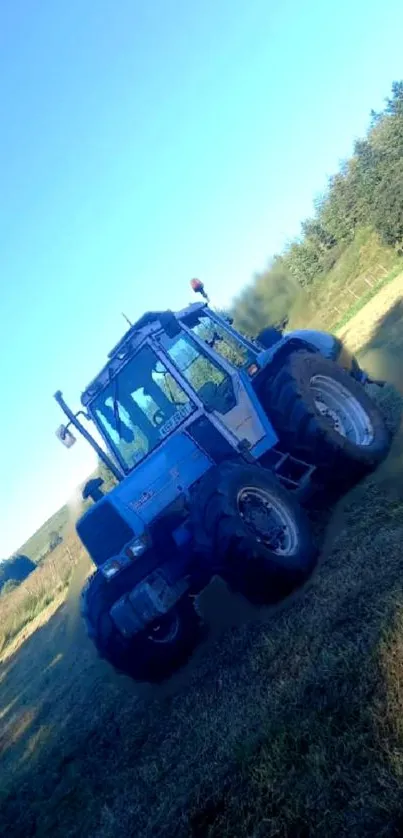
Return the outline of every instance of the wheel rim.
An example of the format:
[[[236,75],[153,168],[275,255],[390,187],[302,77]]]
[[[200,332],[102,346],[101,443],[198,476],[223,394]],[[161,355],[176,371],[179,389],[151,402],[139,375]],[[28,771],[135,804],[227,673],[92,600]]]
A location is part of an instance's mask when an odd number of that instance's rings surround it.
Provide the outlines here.
[[[296,523],[286,504],[268,490],[257,487],[245,487],[238,493],[237,502],[239,513],[245,524],[253,533],[258,541],[265,544],[273,553],[282,556],[294,555],[298,545],[298,535]]]
[[[310,385],[316,408],[319,414],[327,420],[336,433],[358,446],[362,447],[370,445],[374,438],[374,433],[372,423],[366,411],[355,396],[345,387],[336,380],[324,375],[316,375],[311,378]]]
[[[162,616],[151,623],[147,631],[147,638],[154,643],[163,644],[167,644],[173,642],[179,631],[179,615],[175,612],[171,614],[162,615]]]

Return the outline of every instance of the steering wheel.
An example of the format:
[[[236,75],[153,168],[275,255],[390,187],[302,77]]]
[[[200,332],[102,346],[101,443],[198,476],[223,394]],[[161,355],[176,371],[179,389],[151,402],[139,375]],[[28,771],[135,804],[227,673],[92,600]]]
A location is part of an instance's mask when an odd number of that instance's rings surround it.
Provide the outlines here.
[[[165,414],[164,413],[162,409],[157,409],[153,416],[153,420],[154,425],[158,427],[162,425],[166,420]]]

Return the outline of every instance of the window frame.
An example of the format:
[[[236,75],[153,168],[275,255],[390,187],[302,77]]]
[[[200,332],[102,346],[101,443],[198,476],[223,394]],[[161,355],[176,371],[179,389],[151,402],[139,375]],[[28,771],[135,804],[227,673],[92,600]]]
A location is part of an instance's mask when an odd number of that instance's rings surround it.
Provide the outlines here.
[[[149,347],[157,358],[178,383],[189,398],[190,403],[193,408],[187,417],[180,421],[175,429],[184,428],[198,418],[203,413],[203,406],[196,393],[187,383],[178,369],[162,351],[153,337],[149,336],[136,350],[133,354],[127,357],[108,382],[93,397],[87,407],[88,412],[108,450],[119,465],[125,474],[129,474],[136,468],[144,464],[149,457],[170,439],[172,432],[165,437],[161,437],[158,443],[137,462],[130,465],[122,455],[119,449],[96,414],[96,402],[100,395],[106,391],[110,385],[123,371],[128,365],[132,363],[145,347]]]

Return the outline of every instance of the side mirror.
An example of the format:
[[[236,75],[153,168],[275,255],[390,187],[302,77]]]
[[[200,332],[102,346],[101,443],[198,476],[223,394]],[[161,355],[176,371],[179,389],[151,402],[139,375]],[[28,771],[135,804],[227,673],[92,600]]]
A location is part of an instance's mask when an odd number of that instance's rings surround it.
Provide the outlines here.
[[[70,448],[76,443],[76,438],[66,426],[62,425],[57,429],[56,434],[57,438],[59,439],[66,448]]]

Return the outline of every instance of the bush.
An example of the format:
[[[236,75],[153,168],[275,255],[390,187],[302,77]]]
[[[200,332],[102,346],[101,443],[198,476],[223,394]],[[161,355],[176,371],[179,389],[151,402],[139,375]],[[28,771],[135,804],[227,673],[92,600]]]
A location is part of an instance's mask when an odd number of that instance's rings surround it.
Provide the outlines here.
[[[36,566],[34,562],[25,555],[16,555],[9,559],[3,561],[0,565],[0,589],[7,581],[12,580],[18,582],[23,581],[31,573],[35,570]]]
[[[4,596],[10,593],[21,584],[17,581],[12,579],[10,579],[4,583],[1,589],[0,596]]]

